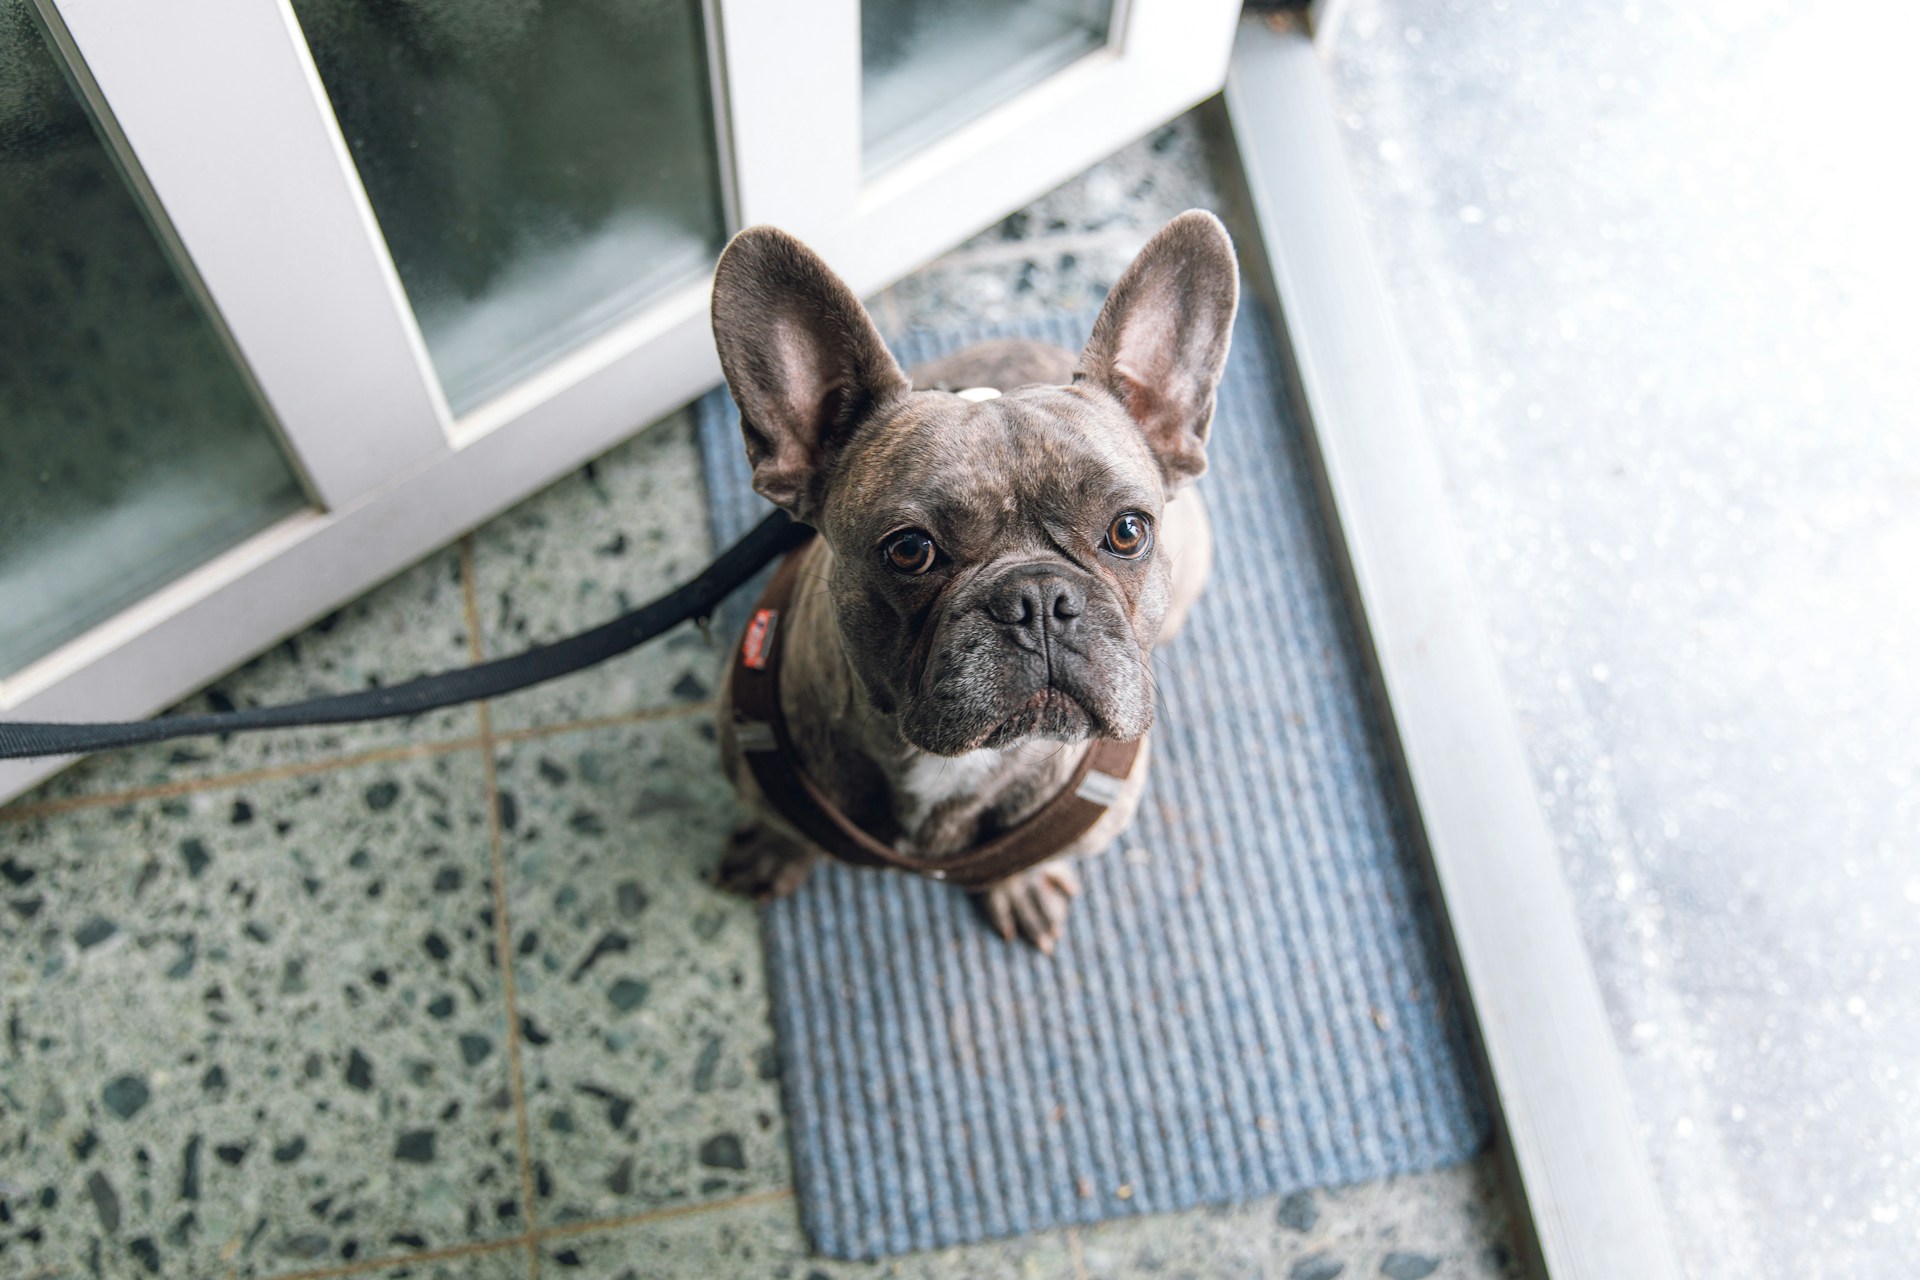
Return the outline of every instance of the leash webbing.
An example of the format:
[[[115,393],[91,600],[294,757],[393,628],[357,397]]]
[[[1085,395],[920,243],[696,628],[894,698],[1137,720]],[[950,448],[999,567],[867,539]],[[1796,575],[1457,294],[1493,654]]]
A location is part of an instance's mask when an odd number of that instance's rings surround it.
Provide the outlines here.
[[[681,623],[709,617],[717,605],[767,563],[805,542],[813,530],[776,510],[694,578],[657,599],[582,634],[465,668],[421,677],[396,685],[316,698],[291,704],[118,723],[56,723],[0,722],[0,759],[63,755],[153,743],[181,737],[374,720],[406,716],[513,692],[596,664],[630,650]]]

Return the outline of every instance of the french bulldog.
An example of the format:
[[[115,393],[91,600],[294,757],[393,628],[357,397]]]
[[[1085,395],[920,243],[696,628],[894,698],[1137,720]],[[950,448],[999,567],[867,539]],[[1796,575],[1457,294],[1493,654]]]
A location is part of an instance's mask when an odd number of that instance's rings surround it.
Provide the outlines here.
[[[1205,447],[1238,299],[1238,271],[1231,240],[1213,214],[1190,210],[1156,233],[1113,287],[1081,354],[1026,340],[985,342],[903,374],[851,289],[797,238],[763,225],[739,233],[724,251],[714,278],[712,320],[721,363],[738,408],[755,490],[819,532],[801,552],[800,585],[783,618],[779,700],[799,768],[840,811],[878,841],[922,859],[948,858],[1024,821],[1064,787],[1093,739],[1144,740],[1155,718],[1151,652],[1178,630],[1202,588],[1212,559],[1212,531],[1193,483],[1206,469]],[[1051,955],[1079,887],[1072,860],[1105,849],[1133,817],[1144,786],[1149,752],[1141,749],[1115,800],[1091,830],[1049,860],[976,890],[988,920],[1009,940],[1018,934]],[[792,891],[821,851],[769,805],[743,760],[727,688],[720,699],[721,757],[750,817],[735,831],[718,876],[723,886],[764,898]]]

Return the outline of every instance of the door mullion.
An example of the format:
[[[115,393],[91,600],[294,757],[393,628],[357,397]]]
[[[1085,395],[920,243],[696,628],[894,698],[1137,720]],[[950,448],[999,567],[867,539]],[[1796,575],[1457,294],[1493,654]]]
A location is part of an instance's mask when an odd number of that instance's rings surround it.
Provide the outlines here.
[[[861,66],[859,0],[711,0],[718,13],[718,32],[725,75],[715,91],[724,93],[739,224],[775,223],[805,238],[823,236],[852,217],[861,177],[860,106]]]
[[[162,6],[114,0],[34,0],[157,226],[240,358],[318,503],[342,509],[449,451],[446,409],[409,306],[286,0],[179,0]]]

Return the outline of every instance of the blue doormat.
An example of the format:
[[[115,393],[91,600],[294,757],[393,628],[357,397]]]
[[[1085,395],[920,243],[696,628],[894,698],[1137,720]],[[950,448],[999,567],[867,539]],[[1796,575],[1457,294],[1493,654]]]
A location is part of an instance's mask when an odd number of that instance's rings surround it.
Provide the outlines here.
[[[904,875],[823,863],[798,893],[767,908],[768,963],[801,1213],[816,1248],[830,1257],[859,1259],[1431,1169],[1471,1157],[1490,1131],[1414,852],[1313,485],[1301,430],[1286,399],[1279,350],[1265,317],[1248,305],[1237,324],[1202,483],[1219,539],[1212,580],[1183,634],[1154,660],[1162,699],[1147,797],[1134,827],[1106,854],[1081,865],[1084,889],[1053,959],[993,935],[960,891]],[[701,401],[699,417],[716,537],[731,542],[767,509],[750,490],[734,409],[723,388]],[[1094,317],[909,335],[895,346],[904,367],[987,337],[1032,336],[1078,351]]]

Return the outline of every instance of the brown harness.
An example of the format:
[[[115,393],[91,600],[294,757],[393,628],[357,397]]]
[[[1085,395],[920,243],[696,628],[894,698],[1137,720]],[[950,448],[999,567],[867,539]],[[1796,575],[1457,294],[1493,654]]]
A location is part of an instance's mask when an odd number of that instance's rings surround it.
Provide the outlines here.
[[[1095,740],[1062,790],[1025,821],[983,843],[948,857],[926,858],[905,854],[875,839],[848,819],[799,767],[780,703],[779,674],[783,618],[790,607],[805,546],[787,554],[758,602],[735,656],[732,674],[732,708],[737,741],[765,798],[790,824],[825,851],[850,863],[909,871],[976,890],[1056,856],[1093,828],[1119,795],[1140,751],[1140,741]]]

